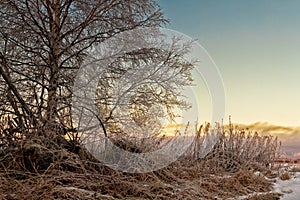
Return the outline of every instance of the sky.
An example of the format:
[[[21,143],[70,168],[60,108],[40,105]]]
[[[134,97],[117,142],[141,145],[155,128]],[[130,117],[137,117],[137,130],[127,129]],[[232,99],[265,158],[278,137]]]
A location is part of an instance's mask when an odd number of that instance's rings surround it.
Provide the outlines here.
[[[207,51],[217,66],[223,79],[226,97],[226,116],[232,115],[232,122],[249,124],[257,122],[267,122],[273,124],[287,126],[300,126],[300,11],[300,0],[187,0],[158,0],[160,5],[164,12],[165,16],[171,22],[166,27],[183,33],[197,40]]]

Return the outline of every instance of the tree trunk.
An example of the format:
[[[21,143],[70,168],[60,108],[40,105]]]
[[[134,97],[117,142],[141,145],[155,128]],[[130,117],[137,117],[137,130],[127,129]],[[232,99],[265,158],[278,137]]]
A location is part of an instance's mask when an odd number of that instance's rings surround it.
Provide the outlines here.
[[[50,31],[51,29],[50,42],[51,46],[49,58],[50,68],[50,75],[48,93],[47,106],[47,110],[45,127],[47,132],[46,134],[47,136],[52,135],[57,135],[57,130],[55,128],[56,120],[58,116],[57,109],[57,94],[59,74],[60,48],[60,0],[54,0],[51,2],[47,0],[48,8],[48,13],[50,21]]]

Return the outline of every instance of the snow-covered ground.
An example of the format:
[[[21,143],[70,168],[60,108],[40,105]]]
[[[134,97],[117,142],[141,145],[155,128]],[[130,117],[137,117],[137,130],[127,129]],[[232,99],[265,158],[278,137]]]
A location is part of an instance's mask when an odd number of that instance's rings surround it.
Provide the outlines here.
[[[283,200],[299,200],[300,198],[300,172],[295,172],[297,173],[292,174],[292,178],[289,180],[284,180],[276,179],[278,180],[274,183],[274,187],[273,191],[276,192],[285,194],[280,198]]]
[[[296,167],[300,170],[300,166],[298,165],[292,166],[294,165],[287,165],[289,164],[282,166],[281,170],[279,170],[279,173],[282,174],[285,172],[289,172],[291,179],[287,180],[282,180],[278,177],[275,179],[268,179],[267,177],[265,178],[271,181],[274,181],[273,188],[273,190],[269,192],[263,193],[258,193],[256,192],[248,195],[240,196],[236,198],[230,198],[226,200],[244,200],[252,196],[257,195],[262,195],[270,193],[279,193],[283,195],[280,199],[283,200],[300,200],[300,172],[291,172],[294,167]],[[255,172],[256,176],[263,175],[259,172]]]

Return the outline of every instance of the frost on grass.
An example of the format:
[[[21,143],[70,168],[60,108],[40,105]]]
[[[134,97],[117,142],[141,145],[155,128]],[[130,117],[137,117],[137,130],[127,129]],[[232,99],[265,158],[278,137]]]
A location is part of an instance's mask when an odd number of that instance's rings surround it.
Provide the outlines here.
[[[196,136],[189,150],[175,162],[166,167],[156,171],[137,174],[130,174],[113,170],[99,162],[78,142],[74,149],[58,146],[52,141],[41,136],[36,138],[25,139],[18,141],[14,147],[6,150],[0,157],[0,199],[156,199],[222,199],[235,198],[251,194],[263,194],[271,191],[272,181],[264,177],[274,175],[265,163],[275,159],[276,141],[273,137],[261,137],[257,134],[253,134],[237,129],[232,130],[225,127],[216,127],[212,128],[207,125],[199,127],[196,131]],[[211,129],[219,139],[215,145],[211,147],[212,151],[204,157],[199,157],[199,151],[203,151],[202,143]],[[130,151],[132,142],[124,140],[122,148]],[[157,143],[156,138],[152,144],[154,148]],[[135,150],[142,147],[134,144]],[[151,141],[147,141],[147,145],[151,145]],[[255,150],[251,149],[251,145]]]

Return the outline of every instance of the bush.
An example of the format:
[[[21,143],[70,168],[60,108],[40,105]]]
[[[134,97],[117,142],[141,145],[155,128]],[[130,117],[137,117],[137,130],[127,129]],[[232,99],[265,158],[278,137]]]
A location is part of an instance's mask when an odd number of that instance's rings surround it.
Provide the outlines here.
[[[278,149],[277,139],[270,136],[264,137],[241,130],[230,125],[226,127],[218,125],[212,128],[207,124],[196,129],[194,141],[188,150],[179,160],[164,168],[154,172],[139,174],[128,174],[112,170],[99,162],[80,144],[75,144],[76,150],[67,145],[57,145],[56,141],[39,136],[17,140],[11,146],[7,146],[0,157],[1,164],[0,169],[0,199],[120,199],[152,199],[156,198],[165,199],[210,199],[235,197],[239,195],[244,195],[254,192],[265,192],[269,190],[271,183],[266,181],[264,177],[255,175],[251,169],[264,169],[266,164],[272,163],[277,155]],[[119,147],[136,153],[150,151],[164,144],[169,138],[151,138],[147,140],[131,140],[126,137],[115,137],[112,141]],[[217,144],[210,146],[212,139],[217,139]],[[211,151],[204,156],[203,152]]]
[[[211,128],[209,123],[204,126],[200,126],[199,130],[197,131],[195,140],[190,151],[193,157],[197,160],[204,160],[207,169],[211,170],[211,173],[224,172],[236,172],[242,169],[263,170],[265,170],[270,167],[279,155],[281,147],[277,137],[269,136],[260,136],[257,132],[253,133],[251,131],[242,129],[235,127],[230,123],[227,127],[217,125],[213,128]],[[217,138],[217,142],[211,147],[211,151],[204,157],[202,157],[205,148],[204,141],[208,141],[207,137]]]
[[[290,176],[289,172],[285,172],[278,177],[282,180],[290,180],[291,178],[291,174]]]

